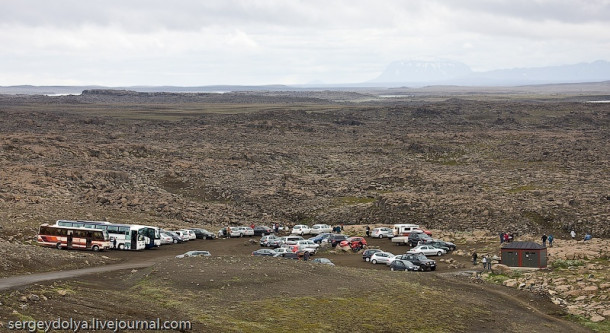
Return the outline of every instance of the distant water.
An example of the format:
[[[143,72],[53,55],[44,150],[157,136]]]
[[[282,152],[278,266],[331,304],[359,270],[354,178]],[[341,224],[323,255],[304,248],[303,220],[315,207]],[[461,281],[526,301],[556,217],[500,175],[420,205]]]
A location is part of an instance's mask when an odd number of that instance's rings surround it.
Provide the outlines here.
[[[81,93],[52,93],[48,94],[43,94],[46,96],[55,97],[62,96],[77,95],[81,95]]]

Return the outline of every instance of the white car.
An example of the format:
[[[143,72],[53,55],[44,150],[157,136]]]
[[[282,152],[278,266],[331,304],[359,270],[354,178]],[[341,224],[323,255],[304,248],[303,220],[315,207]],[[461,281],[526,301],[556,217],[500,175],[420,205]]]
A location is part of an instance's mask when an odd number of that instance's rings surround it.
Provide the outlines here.
[[[160,235],[161,244],[164,245],[168,244],[172,244],[173,242],[173,237],[170,235],[163,232],[161,232]]]
[[[292,230],[291,233],[292,234],[302,235],[309,234],[311,233],[311,229],[306,225],[295,225]]]
[[[284,253],[291,253],[294,251],[291,248],[287,247],[282,247],[274,249],[275,252],[279,254]]]
[[[428,245],[420,245],[414,248],[413,248],[406,253],[421,253],[427,256],[433,256],[431,255],[441,256],[441,255],[446,253],[445,249],[436,248],[432,246]]]
[[[185,229],[183,229],[179,231],[181,231],[185,233],[188,236],[189,240],[195,240],[197,238],[195,232],[191,230]]]
[[[332,229],[331,226],[324,224],[316,224],[311,227],[310,232],[311,234],[318,235],[324,233],[331,233]]]
[[[377,228],[374,228],[371,233],[371,237],[376,238],[391,238],[394,236],[393,231],[391,228],[385,227],[381,227]]]
[[[304,240],[304,238],[300,236],[283,236],[285,237],[280,237],[280,244],[281,246],[286,245],[296,245],[297,241]]]
[[[313,254],[316,253],[320,245],[310,240],[300,240],[296,242],[296,246],[297,245],[299,250],[308,252]]]
[[[254,236],[254,230],[250,227],[242,226],[238,227],[238,228],[240,235],[240,237],[247,236],[249,237]]]
[[[381,263],[385,264],[389,264],[389,263],[395,256],[394,254],[387,252],[376,252],[371,256],[370,261],[373,264]]]
[[[208,251],[189,251],[181,255],[177,255],[176,258],[194,257],[199,256],[211,256],[210,252]]]
[[[178,235],[183,241],[189,241],[190,239],[190,235],[189,237],[188,233],[183,230],[177,230],[173,232]]]

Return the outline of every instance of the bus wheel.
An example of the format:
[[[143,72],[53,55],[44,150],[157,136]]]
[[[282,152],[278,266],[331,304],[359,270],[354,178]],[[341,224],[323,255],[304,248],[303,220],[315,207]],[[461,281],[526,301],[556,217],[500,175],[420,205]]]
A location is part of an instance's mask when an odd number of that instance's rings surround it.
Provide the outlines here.
[[[57,249],[61,250],[62,248],[61,243],[57,243],[56,246]]]
[[[124,244],[119,244],[118,247],[119,250],[123,250],[124,248]]]
[[[92,249],[94,252],[98,252],[100,249],[98,245],[94,245],[92,248]]]

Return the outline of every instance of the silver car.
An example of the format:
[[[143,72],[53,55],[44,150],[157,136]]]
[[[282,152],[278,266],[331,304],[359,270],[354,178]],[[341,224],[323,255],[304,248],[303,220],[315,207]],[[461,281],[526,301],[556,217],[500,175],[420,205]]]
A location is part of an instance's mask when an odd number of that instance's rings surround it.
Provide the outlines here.
[[[177,255],[176,258],[194,257],[199,256],[211,256],[210,252],[209,251],[205,251],[201,250],[199,251],[189,251],[181,255]]]
[[[379,227],[381,228],[374,228],[371,233],[371,237],[376,238],[391,238],[394,236],[393,231],[391,228],[383,227]]]

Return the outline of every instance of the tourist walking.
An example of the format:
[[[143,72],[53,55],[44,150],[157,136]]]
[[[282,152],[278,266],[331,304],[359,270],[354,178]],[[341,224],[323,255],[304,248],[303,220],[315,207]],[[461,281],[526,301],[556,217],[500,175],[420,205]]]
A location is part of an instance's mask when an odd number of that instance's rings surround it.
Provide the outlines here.
[[[473,265],[476,265],[477,264],[477,260],[478,256],[475,250],[472,255]]]
[[[542,245],[545,246],[546,246],[547,236],[546,234],[543,234],[541,238],[542,242]]]
[[[547,237],[548,244],[549,242],[549,247],[552,247],[553,246],[553,242],[554,238],[551,234]]]
[[[484,255],[482,258],[481,262],[482,262],[484,270],[488,269],[487,268],[487,256]]]

